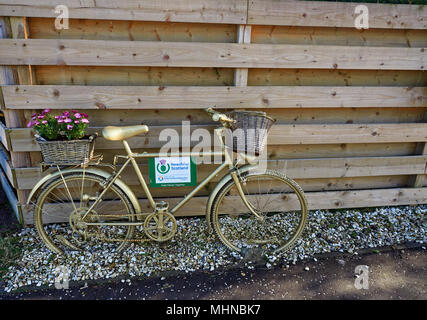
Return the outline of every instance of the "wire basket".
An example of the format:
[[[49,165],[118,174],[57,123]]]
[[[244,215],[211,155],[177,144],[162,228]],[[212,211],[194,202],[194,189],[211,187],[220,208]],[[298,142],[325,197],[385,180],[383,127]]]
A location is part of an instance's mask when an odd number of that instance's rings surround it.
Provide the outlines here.
[[[48,141],[41,139],[43,138],[35,137],[40,147],[43,158],[43,164],[48,165],[83,165],[89,163],[89,162],[93,156],[95,141],[96,136],[92,135],[82,140]]]
[[[226,146],[230,148],[235,152],[241,152],[246,154],[259,156],[264,150],[267,140],[268,132],[276,120],[268,116],[267,116],[265,112],[255,111],[232,111],[227,115],[236,121],[230,126],[233,133],[232,146],[230,145],[231,139],[226,139]]]

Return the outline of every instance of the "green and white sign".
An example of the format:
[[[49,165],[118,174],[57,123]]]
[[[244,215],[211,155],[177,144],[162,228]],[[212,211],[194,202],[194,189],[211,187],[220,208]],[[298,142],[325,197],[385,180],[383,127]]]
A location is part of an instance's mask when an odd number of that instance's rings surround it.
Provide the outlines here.
[[[149,171],[150,185],[151,187],[180,186],[195,186],[197,182],[197,171],[195,162],[193,161],[191,157],[158,157],[158,158],[149,158]]]

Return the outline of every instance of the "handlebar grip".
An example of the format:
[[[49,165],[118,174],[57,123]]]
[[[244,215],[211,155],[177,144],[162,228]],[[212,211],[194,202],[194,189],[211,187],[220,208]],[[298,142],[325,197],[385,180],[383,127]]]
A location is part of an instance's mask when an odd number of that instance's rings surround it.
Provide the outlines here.
[[[210,108],[206,108],[205,111],[210,114],[214,114],[216,112],[212,109],[214,108],[208,107]]]

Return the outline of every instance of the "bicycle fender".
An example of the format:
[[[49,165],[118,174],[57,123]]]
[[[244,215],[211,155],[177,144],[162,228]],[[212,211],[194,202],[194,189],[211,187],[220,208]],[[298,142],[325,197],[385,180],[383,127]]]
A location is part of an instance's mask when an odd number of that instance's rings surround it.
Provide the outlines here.
[[[140,213],[141,211],[140,205],[137,198],[133,192],[121,179],[117,178],[114,183],[123,191],[124,191],[129,198],[135,209],[136,213]],[[56,171],[47,175],[40,180],[33,188],[29,196],[27,201],[27,205],[29,205],[32,199],[40,188],[48,181],[60,175],[60,171]],[[86,168],[84,172],[94,174],[104,178],[108,178],[111,174],[105,171],[99,169],[93,168]],[[71,173],[82,172],[82,169],[76,168],[72,169],[61,170],[62,175],[66,175]]]
[[[208,225],[208,233],[211,233],[212,229],[211,224],[211,212],[214,200],[215,200],[216,196],[225,184],[229,182],[232,178],[231,173],[228,173],[219,181],[211,193],[208,199],[206,209],[206,221]],[[239,173],[244,173],[250,170],[256,170],[260,167],[257,165],[246,165],[239,168]]]

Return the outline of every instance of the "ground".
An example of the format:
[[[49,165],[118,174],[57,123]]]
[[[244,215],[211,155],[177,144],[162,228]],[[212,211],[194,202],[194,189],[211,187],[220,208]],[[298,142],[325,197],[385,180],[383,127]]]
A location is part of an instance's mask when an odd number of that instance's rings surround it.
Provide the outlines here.
[[[427,250],[420,248],[412,249],[383,251],[378,253],[368,253],[357,255],[330,255],[326,257],[321,257],[316,261],[300,262],[286,269],[282,268],[269,269],[259,268],[252,270],[243,269],[223,272],[219,271],[211,272],[197,272],[167,277],[126,281],[102,282],[92,282],[86,285],[70,283],[70,288],[66,290],[51,289],[39,290],[31,287],[16,293],[7,295],[0,293],[0,299],[99,299],[103,300],[116,299],[124,300],[143,299],[169,300],[180,299],[188,300],[211,299],[217,300],[226,299],[273,299],[277,300],[290,299],[418,299],[422,300],[427,298]],[[368,283],[369,289],[356,289],[354,285],[355,281],[355,269],[356,265],[367,265],[370,271]]]
[[[26,287],[10,293],[0,292],[0,299],[123,299],[157,299],[161,300],[186,299],[192,300],[203,299],[427,299],[427,250],[419,245],[414,248],[403,246],[378,250],[365,250],[357,255],[337,253],[317,256],[316,260],[300,261],[287,267],[276,267],[272,269],[258,267],[252,270],[247,269],[217,270],[212,272],[200,271],[179,274],[158,278],[124,279],[109,281],[71,282],[68,290],[51,288]],[[2,190],[0,196],[0,235],[16,230],[17,226],[7,204]],[[359,265],[365,265],[369,267],[368,289],[355,289],[355,268]],[[2,264],[6,261],[3,251]]]

